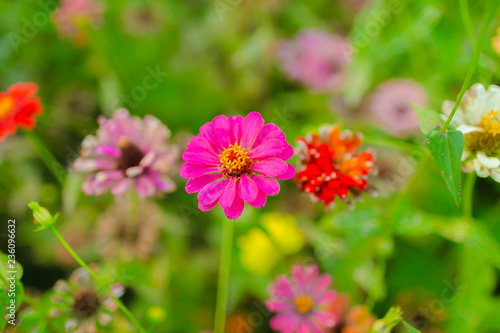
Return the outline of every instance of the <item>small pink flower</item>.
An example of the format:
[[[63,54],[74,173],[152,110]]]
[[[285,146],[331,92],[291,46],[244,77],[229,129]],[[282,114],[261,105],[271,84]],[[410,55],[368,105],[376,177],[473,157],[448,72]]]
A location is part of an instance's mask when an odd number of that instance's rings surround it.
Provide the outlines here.
[[[332,282],[332,277],[328,274],[319,275],[318,267],[314,265],[308,266],[297,266],[291,268],[291,279],[283,275],[277,277],[276,281],[270,285],[269,290],[272,298],[266,302],[267,309],[272,312],[278,313],[270,320],[270,327],[274,330],[284,333],[318,333],[327,332],[339,322],[340,318],[332,314],[329,308],[338,295],[336,291],[329,288]]]
[[[278,57],[280,60],[283,71],[287,73],[289,77],[302,83],[314,91],[319,92],[333,91],[342,89],[346,80],[346,68],[350,59],[351,48],[346,38],[342,36],[319,30],[306,30],[298,34],[294,41],[283,41],[278,47]]]
[[[294,154],[293,147],[286,142],[285,135],[276,124],[265,124],[261,115],[256,112],[251,112],[244,118],[240,116],[233,117],[219,116],[200,128],[200,134],[192,138],[188,145],[188,149],[181,155],[185,162],[180,169],[180,175],[185,178],[190,178],[185,187],[188,193],[198,192],[198,205],[201,211],[207,211],[219,204],[228,218],[237,219],[242,213],[245,201],[254,208],[262,208],[265,204],[267,195],[276,195],[280,189],[278,181],[272,177],[280,179],[290,179],[294,177],[295,171],[294,167],[285,161]]]
[[[126,193],[131,186],[135,186],[138,195],[142,198],[150,197],[159,192],[172,192],[175,188],[175,184],[166,175],[173,167],[178,155],[177,146],[166,145],[171,133],[156,117],[146,115],[143,120],[137,117],[132,117],[126,109],[120,109],[115,112],[110,120],[102,116],[98,120],[100,125],[96,136],[88,135],[82,143],[81,157],[75,161],[75,169],[85,174],[82,190],[88,195],[100,195],[108,191],[117,196]]]
[[[84,37],[84,33],[82,29],[85,25],[97,26],[101,23],[103,9],[99,3],[93,0],[62,0],[60,6],[54,11],[54,21],[59,31],[60,35],[71,38],[79,42],[83,42]]]
[[[375,120],[381,124],[390,133],[399,137],[403,137],[418,132],[419,124],[418,118],[412,104],[427,105],[427,93],[419,84],[412,80],[406,79],[393,79],[383,83],[378,86],[369,101],[369,108]]]

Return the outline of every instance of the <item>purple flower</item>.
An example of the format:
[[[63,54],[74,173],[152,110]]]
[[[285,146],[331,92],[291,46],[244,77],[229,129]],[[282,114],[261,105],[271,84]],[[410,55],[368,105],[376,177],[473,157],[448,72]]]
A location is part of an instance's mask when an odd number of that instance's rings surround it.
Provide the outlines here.
[[[100,125],[96,136],[89,135],[83,140],[81,155],[75,162],[75,170],[85,173],[82,189],[86,195],[100,195],[108,191],[117,196],[126,193],[132,185],[134,186],[140,198],[150,197],[159,192],[172,192],[175,188],[175,184],[166,175],[173,167],[178,155],[177,147],[166,144],[171,132],[155,117],[146,114],[143,121],[137,117],[132,117],[126,109],[120,109],[115,112],[110,120],[102,116],[98,120]]]
[[[329,311],[329,307],[338,295],[336,291],[329,288],[332,282],[332,277],[328,274],[319,275],[318,267],[314,265],[308,266],[297,266],[291,268],[291,279],[283,275],[277,277],[276,281],[270,285],[269,290],[272,298],[266,302],[267,310],[277,313],[270,321],[270,327],[274,330],[284,333],[318,333],[327,332],[339,322],[339,318]]]
[[[295,173],[294,167],[285,161],[293,155],[294,151],[291,145],[286,142],[285,135],[276,124],[265,124],[261,115],[256,112],[250,112],[245,118],[238,116],[229,118],[223,115],[217,117],[211,122],[207,123],[200,128],[200,134],[192,138],[188,145],[188,149],[181,155],[185,162],[180,169],[180,175],[185,178],[190,178],[186,185],[186,192],[191,193],[198,192],[198,205],[201,211],[208,211],[219,203],[227,217],[231,219],[236,219],[241,215],[245,202],[255,208],[262,208],[265,204],[267,195],[276,195],[280,189],[278,181],[272,177],[280,179],[289,179],[294,177]]]
[[[282,42],[278,47],[278,57],[280,60],[283,71],[287,73],[289,77],[302,83],[314,91],[319,92],[333,91],[342,89],[346,80],[346,68],[350,58],[351,47],[345,37],[318,30],[307,30],[299,33],[294,40]]]
[[[409,134],[418,132],[419,124],[418,118],[416,113],[411,104],[427,105],[427,93],[420,85],[412,80],[406,79],[393,79],[383,83],[378,86],[369,101],[369,109],[375,119],[390,133],[399,137],[403,137]]]

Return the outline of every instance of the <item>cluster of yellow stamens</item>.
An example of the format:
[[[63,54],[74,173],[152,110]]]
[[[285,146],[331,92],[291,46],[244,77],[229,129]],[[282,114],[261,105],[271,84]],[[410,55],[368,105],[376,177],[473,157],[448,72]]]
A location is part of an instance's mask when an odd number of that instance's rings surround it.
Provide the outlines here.
[[[469,133],[465,135],[465,142],[468,150],[473,153],[482,152],[489,156],[497,156],[500,152],[500,122],[498,118],[499,112],[493,110],[488,112],[483,116],[478,125],[484,130],[482,131]]]
[[[5,96],[7,97],[0,98],[0,118],[2,118],[6,116],[11,110],[13,105],[13,98],[9,96]]]
[[[298,312],[302,313],[303,314],[308,313],[311,309],[313,305],[313,301],[312,301],[311,297],[307,296],[300,296],[295,299],[295,304]]]
[[[241,147],[236,143],[232,144],[219,155],[220,159],[221,166],[224,170],[226,175],[233,176],[238,176],[250,170],[250,168],[253,162],[251,158],[248,155],[247,149]]]

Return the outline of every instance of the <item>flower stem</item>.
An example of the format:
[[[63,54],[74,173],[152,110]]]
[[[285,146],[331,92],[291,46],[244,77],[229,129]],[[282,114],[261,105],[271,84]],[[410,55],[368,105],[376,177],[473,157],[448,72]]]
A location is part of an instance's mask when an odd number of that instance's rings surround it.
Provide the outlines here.
[[[50,151],[42,141],[38,137],[33,131],[28,131],[24,130],[23,132],[25,136],[31,144],[33,148],[43,162],[58,181],[63,185],[66,173],[66,169],[61,165]]]
[[[218,283],[216,308],[214,329],[214,333],[224,333],[226,317],[230,273],[232,249],[233,236],[234,222],[230,220],[224,219],[222,223],[222,236]]]
[[[49,228],[54,234],[64,247],[70,254],[89,274],[102,289],[106,291],[109,296],[116,302],[121,310],[137,329],[141,333],[145,333],[145,330],[134,316],[120,300],[114,296],[111,292],[90,268],[76,253],[52,224]]]
[[[476,179],[476,175],[474,171],[471,173],[467,174],[464,186],[463,201],[463,212],[464,216],[471,218],[473,217],[473,199],[474,187]]]
[[[466,32],[471,42],[474,43],[475,41],[475,35],[472,24],[469,11],[468,2],[467,0],[459,0],[459,6],[461,18]]]
[[[482,50],[484,46],[489,29],[490,24],[493,18],[497,8],[498,2],[491,0],[490,3],[490,8],[487,8],[477,40],[475,44],[473,56],[472,60],[469,66],[467,74],[458,97],[452,110],[446,121],[440,131],[441,133],[445,132],[457,110],[464,95],[470,84],[471,79],[478,64]]]

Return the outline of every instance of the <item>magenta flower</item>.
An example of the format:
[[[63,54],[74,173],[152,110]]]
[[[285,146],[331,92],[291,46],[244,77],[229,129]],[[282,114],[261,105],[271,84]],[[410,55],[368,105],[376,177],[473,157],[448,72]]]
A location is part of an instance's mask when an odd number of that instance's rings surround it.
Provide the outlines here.
[[[294,154],[293,147],[286,142],[285,135],[276,124],[265,124],[261,115],[256,112],[251,112],[244,118],[240,116],[227,118],[223,115],[217,117],[211,122],[207,123],[200,128],[200,134],[192,138],[188,144],[188,149],[181,155],[185,162],[180,169],[180,175],[185,178],[190,178],[185,187],[188,193],[198,192],[198,205],[201,211],[208,211],[219,203],[227,217],[231,219],[236,219],[241,215],[245,202],[255,208],[262,208],[266,202],[267,195],[276,195],[280,189],[278,181],[272,177],[280,179],[290,179],[294,177],[295,171],[294,167],[285,161]]]
[[[170,131],[155,117],[146,114],[143,121],[137,117],[132,117],[126,109],[120,109],[115,112],[110,120],[102,116],[98,120],[100,125],[96,136],[88,135],[82,143],[81,157],[76,160],[74,166],[76,170],[85,174],[82,190],[87,195],[100,195],[108,191],[116,196],[126,193],[133,185],[140,198],[150,197],[159,192],[172,192],[175,188],[175,184],[166,175],[173,167],[178,155],[177,147],[166,144],[170,136]]]
[[[391,79],[379,85],[369,100],[369,108],[373,118],[383,126],[390,133],[399,137],[404,137],[414,133],[418,133],[419,125],[418,117],[412,105],[415,104],[426,106],[428,102],[427,94],[423,87],[414,81],[409,79]]]
[[[269,290],[272,298],[266,302],[267,309],[272,312],[278,313],[270,320],[270,327],[274,330],[284,333],[318,333],[327,332],[339,322],[339,318],[329,311],[329,307],[337,297],[337,292],[329,288],[332,282],[332,277],[328,274],[319,275],[318,267],[314,265],[308,266],[297,266],[291,268],[291,279],[283,275],[277,277],[276,281],[270,285]]]
[[[300,82],[314,91],[319,92],[333,91],[342,89],[346,80],[346,69],[350,59],[351,48],[346,38],[342,36],[319,30],[307,30],[299,33],[294,41],[284,41],[278,47],[278,55],[283,71],[292,79]]]

